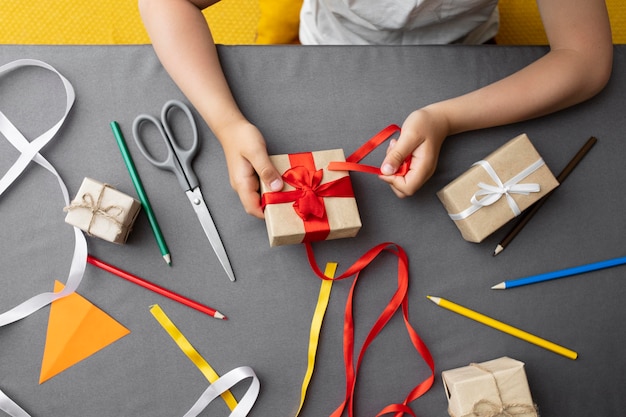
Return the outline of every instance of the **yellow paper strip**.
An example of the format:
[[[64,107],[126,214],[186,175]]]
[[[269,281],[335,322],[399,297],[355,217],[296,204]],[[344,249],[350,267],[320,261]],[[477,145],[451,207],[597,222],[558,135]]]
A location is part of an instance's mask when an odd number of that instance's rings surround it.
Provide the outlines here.
[[[296,416],[298,416],[304,404],[307,390],[314,370],[316,354],[317,350],[322,323],[328,304],[332,286],[334,280],[322,280],[318,301],[313,317],[311,325],[308,353],[308,365],[302,385],[300,405]],[[337,266],[337,263],[328,262],[324,274],[330,278],[334,278]]]
[[[150,312],[166,331],[178,346],[203,374],[210,383],[215,383],[220,377],[204,358],[196,350],[178,329],[164,312],[157,303],[150,308]],[[230,391],[226,391],[220,395],[232,412],[238,404],[236,400]]]

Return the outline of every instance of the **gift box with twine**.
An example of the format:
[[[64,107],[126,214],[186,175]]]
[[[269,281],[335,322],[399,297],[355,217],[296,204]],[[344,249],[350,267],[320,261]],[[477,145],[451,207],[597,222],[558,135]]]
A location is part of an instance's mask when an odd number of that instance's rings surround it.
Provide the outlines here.
[[[65,218],[65,222],[81,229],[89,235],[101,238],[107,241],[119,244],[125,243],[142,204],[133,198],[117,190],[111,186],[89,178],[84,178],[76,196],[64,210],[68,213]]]
[[[528,417],[538,417],[537,408],[533,402],[524,368],[524,363],[507,357],[503,357],[482,363],[475,363],[467,366],[445,371],[441,374],[449,405],[448,412],[451,417],[501,417],[505,416]]]

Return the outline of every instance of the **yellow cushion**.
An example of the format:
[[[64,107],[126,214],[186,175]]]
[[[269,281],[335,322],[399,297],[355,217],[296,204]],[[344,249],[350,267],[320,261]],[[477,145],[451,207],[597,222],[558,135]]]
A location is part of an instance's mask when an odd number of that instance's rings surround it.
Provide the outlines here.
[[[529,0],[500,0],[499,5],[501,22],[499,31],[496,38],[498,44],[516,44],[547,45],[548,43],[536,2]],[[613,36],[613,43],[620,44],[626,43],[626,2],[623,0],[606,0]]]
[[[2,11],[0,15],[0,42],[5,43],[30,44],[105,44],[128,43],[148,43],[149,39],[142,25],[137,6],[137,0],[99,1],[57,0],[49,2],[42,2],[18,0],[2,0]]]
[[[223,44],[254,44],[260,15],[259,0],[221,0],[220,2],[204,10],[204,14],[210,26],[215,42]]]
[[[499,44],[517,44],[540,45],[547,45],[548,43],[536,2],[529,0],[500,0],[499,4],[500,18],[500,28],[495,40]]]
[[[259,0],[260,14],[256,43],[261,44],[286,44],[297,43],[298,39],[299,25],[299,17],[302,0]]]
[[[18,0],[2,0],[0,16],[0,43],[9,44],[145,44],[151,42],[143,26],[136,0],[95,1],[81,0],[56,0],[45,3],[45,7],[41,2]],[[204,11],[204,15],[211,26],[213,35],[217,43],[254,43],[260,13],[258,0],[224,0]]]

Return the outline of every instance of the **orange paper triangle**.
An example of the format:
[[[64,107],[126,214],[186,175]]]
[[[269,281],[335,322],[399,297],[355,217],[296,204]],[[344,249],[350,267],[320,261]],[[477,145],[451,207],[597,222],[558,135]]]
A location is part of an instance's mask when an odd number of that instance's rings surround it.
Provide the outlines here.
[[[51,304],[46,341],[43,357],[40,378],[40,384],[77,363],[131,332],[103,311],[75,292],[65,297],[57,300]],[[54,291],[58,292],[63,289],[64,285],[56,280]]]

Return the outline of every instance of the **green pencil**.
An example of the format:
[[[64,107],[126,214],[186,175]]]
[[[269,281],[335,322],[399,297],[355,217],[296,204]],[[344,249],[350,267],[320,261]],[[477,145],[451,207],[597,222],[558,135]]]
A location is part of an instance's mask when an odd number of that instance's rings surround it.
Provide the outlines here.
[[[153,210],[150,203],[129,151],[125,140],[122,134],[119,124],[113,120],[110,124],[122,156],[142,205],[147,214],[149,222],[164,260],[171,266],[171,257],[169,251]]]

